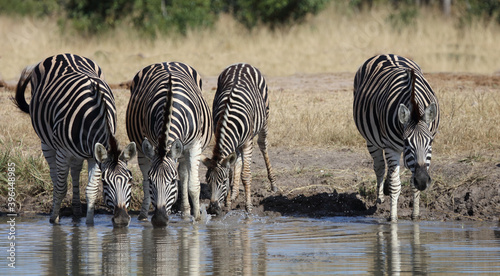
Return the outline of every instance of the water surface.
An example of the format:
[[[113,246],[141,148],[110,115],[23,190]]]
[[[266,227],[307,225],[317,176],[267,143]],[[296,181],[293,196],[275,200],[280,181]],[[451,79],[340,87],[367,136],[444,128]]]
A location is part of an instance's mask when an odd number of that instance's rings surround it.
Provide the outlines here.
[[[86,227],[84,218],[75,223],[69,218],[63,218],[60,225],[51,225],[47,216],[30,218],[16,217],[15,250],[15,268],[9,268],[9,217],[0,217],[0,275],[225,275],[296,275],[359,274],[382,275],[446,273],[451,274],[494,274],[500,272],[500,226],[494,223],[422,222],[401,221],[392,224],[380,219],[357,217],[353,218],[339,217],[317,219],[289,217],[246,217],[243,212],[235,211],[220,219],[210,219],[197,223],[185,222],[174,216],[166,229],[154,229],[150,223],[139,222],[136,217],[132,219],[130,227],[123,229],[113,229],[110,215],[96,215],[94,227]]]

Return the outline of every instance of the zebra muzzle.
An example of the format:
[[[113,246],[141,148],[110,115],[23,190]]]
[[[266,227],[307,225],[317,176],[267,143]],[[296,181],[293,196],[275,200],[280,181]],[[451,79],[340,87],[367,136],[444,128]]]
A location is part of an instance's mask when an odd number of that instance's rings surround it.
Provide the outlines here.
[[[166,227],[168,222],[168,214],[164,206],[159,208],[156,208],[151,220],[153,227]]]
[[[128,215],[127,211],[125,208],[119,207],[115,207],[114,210],[114,214],[112,220],[113,226],[117,228],[123,227],[127,227],[129,225],[130,221],[130,215]]]
[[[425,190],[431,183],[431,178],[428,173],[427,167],[426,165],[422,166],[421,166],[417,164],[415,168],[415,172],[413,176],[413,183],[416,189],[420,190],[421,191]]]
[[[216,216],[220,216],[222,213],[222,209],[220,203],[217,201],[212,201],[214,202],[210,202],[210,204],[207,210],[208,213],[211,214],[215,214]]]

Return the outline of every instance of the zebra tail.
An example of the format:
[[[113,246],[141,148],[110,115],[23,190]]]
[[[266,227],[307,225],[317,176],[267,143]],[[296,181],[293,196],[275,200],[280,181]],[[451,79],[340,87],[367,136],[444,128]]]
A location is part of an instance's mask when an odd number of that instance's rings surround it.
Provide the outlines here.
[[[34,70],[35,66],[29,66],[22,70],[21,76],[16,88],[16,93],[14,97],[11,97],[11,99],[16,106],[22,111],[25,113],[29,114],[29,105],[26,101],[25,96],[25,91],[27,86],[31,79],[33,68]]]

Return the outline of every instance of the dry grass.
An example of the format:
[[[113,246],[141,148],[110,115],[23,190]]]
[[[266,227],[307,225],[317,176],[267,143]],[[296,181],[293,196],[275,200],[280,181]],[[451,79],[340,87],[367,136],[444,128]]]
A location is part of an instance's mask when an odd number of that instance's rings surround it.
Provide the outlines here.
[[[281,76],[301,73],[354,72],[363,61],[374,54],[390,52],[413,58],[427,72],[466,72],[491,74],[499,69],[500,57],[497,50],[500,43],[499,27],[494,24],[477,24],[462,30],[456,28],[456,21],[447,19],[432,11],[424,11],[414,27],[396,31],[387,22],[388,10],[380,8],[368,13],[346,13],[344,8],[333,5],[314,18],[310,18],[305,24],[274,33],[264,28],[257,29],[250,33],[228,16],[222,16],[216,26],[211,30],[189,32],[186,37],[164,36],[155,41],[144,40],[137,32],[129,30],[126,26],[102,37],[82,38],[69,31],[61,34],[54,19],[0,17],[0,72],[6,80],[15,80],[24,66],[35,63],[50,55],[63,52],[71,52],[84,55],[96,61],[103,69],[109,82],[116,83],[128,80],[139,70],[149,64],[162,61],[182,61],[194,66],[203,76],[216,76],[227,65],[240,61],[248,62],[258,67],[268,76]]]

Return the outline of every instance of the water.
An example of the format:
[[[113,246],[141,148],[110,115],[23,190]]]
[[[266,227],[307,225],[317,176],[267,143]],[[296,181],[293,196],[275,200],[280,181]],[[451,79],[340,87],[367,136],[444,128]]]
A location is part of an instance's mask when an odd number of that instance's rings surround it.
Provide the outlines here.
[[[0,275],[207,275],[317,275],[340,274],[396,275],[441,273],[454,275],[458,273],[471,274],[497,274],[500,270],[500,226],[494,223],[423,222],[400,221],[396,225],[378,219],[337,217],[320,219],[285,217],[245,217],[244,213],[235,210],[221,219],[211,219],[193,224],[174,217],[166,229],[154,229],[150,223],[142,223],[133,218],[130,227],[123,229],[113,229],[110,215],[96,215],[94,227],[86,227],[84,219],[74,223],[71,218],[63,218],[61,225],[53,226],[48,221],[48,217],[43,216],[32,218],[16,217],[15,235],[9,234],[8,217],[0,217]],[[15,268],[8,267],[9,242],[9,236],[15,236]]]

